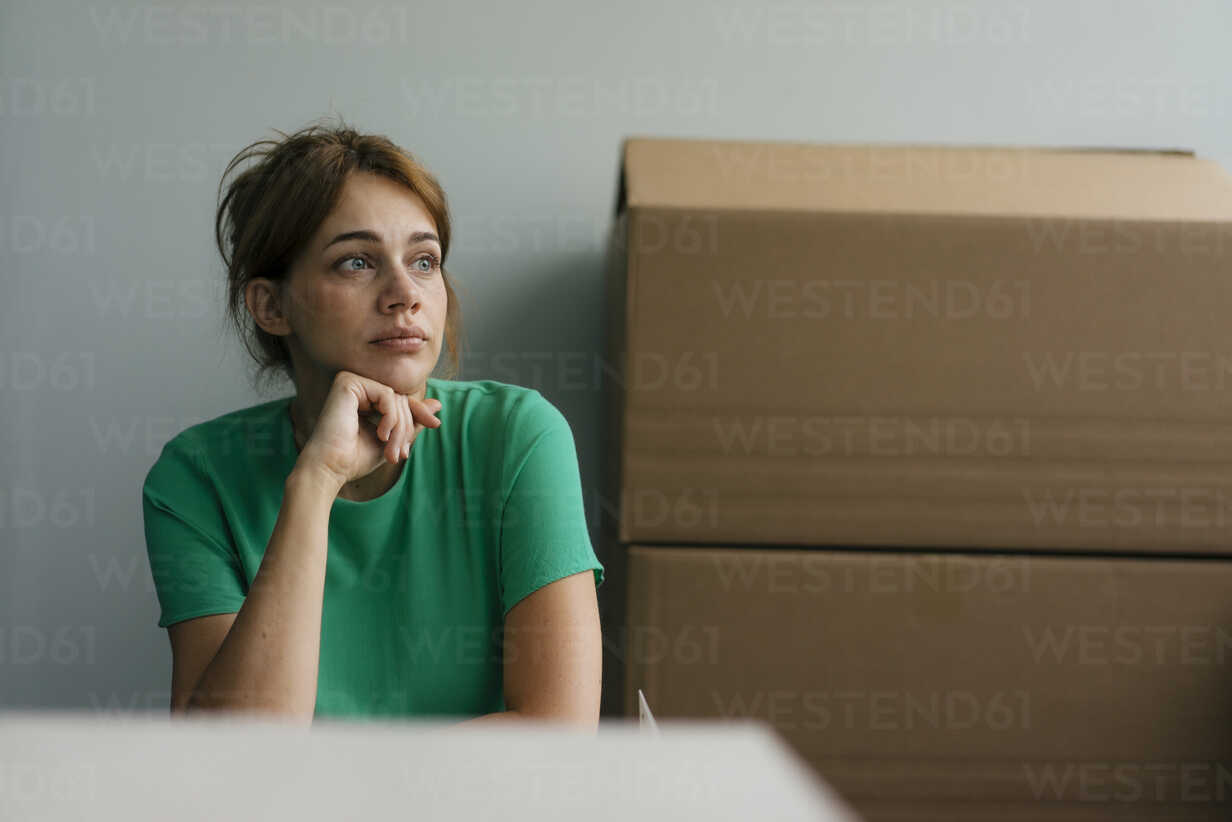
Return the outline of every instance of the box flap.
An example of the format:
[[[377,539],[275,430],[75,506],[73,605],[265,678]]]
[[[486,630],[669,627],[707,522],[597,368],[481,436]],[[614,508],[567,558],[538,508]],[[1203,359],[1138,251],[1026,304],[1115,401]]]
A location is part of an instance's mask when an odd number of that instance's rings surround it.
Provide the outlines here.
[[[820,144],[634,137],[625,139],[617,208],[632,207],[733,210],[787,210],[945,214],[981,216],[1052,216],[1076,218],[1140,220],[1232,220],[1232,177],[1214,161],[1184,151],[1089,148],[957,147],[945,146]]]

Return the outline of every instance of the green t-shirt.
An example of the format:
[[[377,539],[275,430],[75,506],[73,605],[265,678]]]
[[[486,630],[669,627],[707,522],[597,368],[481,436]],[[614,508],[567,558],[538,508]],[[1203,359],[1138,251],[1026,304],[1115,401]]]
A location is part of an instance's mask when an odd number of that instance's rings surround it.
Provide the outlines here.
[[[363,502],[336,498],[330,513],[315,716],[472,716],[504,710],[500,629],[507,612],[525,596],[560,578],[591,569],[598,587],[605,576],[588,537],[573,433],[564,415],[536,390],[489,380],[452,381],[429,378],[425,397],[441,400],[440,427],[420,431],[395,485],[380,497]],[[150,566],[161,608],[160,627],[203,615],[238,612],[259,567],[281,506],[285,481],[297,458],[287,397],[242,409],[187,428],[166,444],[143,486],[144,527]]]

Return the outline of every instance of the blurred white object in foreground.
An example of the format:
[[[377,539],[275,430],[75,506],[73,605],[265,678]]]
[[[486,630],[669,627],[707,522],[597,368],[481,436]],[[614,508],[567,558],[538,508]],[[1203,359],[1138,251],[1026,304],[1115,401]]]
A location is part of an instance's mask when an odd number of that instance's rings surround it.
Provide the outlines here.
[[[540,723],[459,728],[451,723],[318,720],[308,727],[239,716],[202,716],[172,720],[141,715],[0,712],[0,820],[200,820],[237,819],[286,820],[390,819],[515,820],[743,820],[754,818],[848,822],[857,818],[761,720],[712,721],[690,720],[659,721],[657,734],[647,734],[634,722],[604,720],[595,734]]]

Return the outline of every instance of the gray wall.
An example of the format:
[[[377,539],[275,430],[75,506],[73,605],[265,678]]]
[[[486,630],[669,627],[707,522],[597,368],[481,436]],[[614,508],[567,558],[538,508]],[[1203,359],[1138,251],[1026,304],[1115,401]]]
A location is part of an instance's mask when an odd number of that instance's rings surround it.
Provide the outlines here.
[[[243,145],[336,111],[364,130],[385,133],[418,154],[443,179],[458,223],[450,267],[461,287],[472,367],[463,374],[536,386],[566,413],[577,437],[585,486],[597,501],[602,380],[577,375],[601,369],[603,245],[614,197],[619,140],[629,134],[846,141],[1191,147],[1232,167],[1232,3],[1206,1],[1076,0],[737,3],[732,0],[605,4],[492,2],[277,4],[129,3],[5,0],[0,6],[0,415],[0,707],[166,710],[171,657],[145,558],[139,484],[166,440],[190,424],[266,399],[250,389],[240,348],[222,325],[222,269],[211,239],[217,183],[226,161]]]

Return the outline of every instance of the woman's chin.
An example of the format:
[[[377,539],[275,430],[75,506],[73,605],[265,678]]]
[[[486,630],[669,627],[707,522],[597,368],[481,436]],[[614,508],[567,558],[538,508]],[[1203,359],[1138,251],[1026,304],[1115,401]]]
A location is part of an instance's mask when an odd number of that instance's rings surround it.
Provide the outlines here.
[[[394,361],[374,364],[370,363],[363,369],[356,369],[356,373],[387,385],[402,394],[411,394],[423,387],[432,369],[418,363]]]

